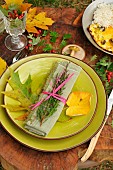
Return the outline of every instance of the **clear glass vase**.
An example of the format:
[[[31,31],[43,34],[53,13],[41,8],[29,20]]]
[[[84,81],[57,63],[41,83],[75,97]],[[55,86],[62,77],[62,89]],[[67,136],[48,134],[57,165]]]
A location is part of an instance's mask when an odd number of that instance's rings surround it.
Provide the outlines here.
[[[9,50],[14,51],[19,51],[23,49],[24,49],[27,44],[27,40],[26,36],[22,35],[25,31],[26,23],[26,18],[27,12],[24,12],[23,15],[23,17],[14,19],[6,17],[5,20],[5,28],[7,33],[11,35],[8,35],[5,39],[5,45]]]

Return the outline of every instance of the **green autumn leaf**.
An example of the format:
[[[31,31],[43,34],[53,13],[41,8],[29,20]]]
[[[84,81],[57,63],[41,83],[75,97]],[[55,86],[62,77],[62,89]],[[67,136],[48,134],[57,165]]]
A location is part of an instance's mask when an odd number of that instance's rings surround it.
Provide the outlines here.
[[[22,94],[20,91],[21,90],[11,90],[13,91],[9,91],[1,92],[4,94],[9,97],[14,99],[20,102],[21,104],[21,106],[26,107],[27,107],[32,104],[30,100],[24,96]]]
[[[27,110],[28,108],[23,107],[20,105],[13,105],[13,106],[9,104],[5,105],[0,105],[5,108],[6,108],[12,112],[21,111]]]
[[[6,105],[2,107],[4,107],[8,108],[11,111],[29,110],[29,106],[36,101],[37,95],[33,93],[32,94],[31,86],[32,81],[31,78],[30,74],[24,83],[23,84],[20,80],[19,74],[20,73],[11,71],[11,77],[8,81],[9,85],[13,88],[12,89],[11,91],[7,91],[3,92],[2,93],[11,98],[15,99],[15,100],[20,102],[20,105],[15,105],[17,106],[11,105]]]

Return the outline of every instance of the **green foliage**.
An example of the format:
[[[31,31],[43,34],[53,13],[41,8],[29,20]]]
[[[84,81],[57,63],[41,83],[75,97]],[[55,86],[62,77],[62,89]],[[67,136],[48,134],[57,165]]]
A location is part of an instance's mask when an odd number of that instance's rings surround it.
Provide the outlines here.
[[[31,87],[31,83],[32,81],[31,78],[30,74],[24,83],[23,84],[20,80],[19,74],[20,73],[16,72],[11,71],[11,77],[8,81],[8,82],[12,89],[11,91],[6,91],[2,93],[5,94],[5,95],[14,99],[20,102],[20,105],[16,106],[9,105],[3,106],[11,110],[12,111],[25,110],[29,110],[29,106],[33,103],[34,103],[37,97],[37,95],[32,92]]]
[[[64,34],[62,40],[60,44],[60,48],[62,48],[67,45],[66,39],[67,40],[71,38],[71,34]]]
[[[50,52],[53,48],[51,44],[46,44],[44,48],[43,49],[44,52]]]
[[[7,10],[3,8],[2,7],[1,5],[0,8],[0,9],[5,16],[8,16],[8,10]]]
[[[51,42],[55,43],[57,38],[58,38],[59,34],[58,33],[54,31],[50,31],[50,42]]]
[[[102,58],[95,64],[94,68],[97,73],[100,77],[104,84],[106,91],[107,94],[109,94],[112,88],[113,84],[113,79],[111,79],[109,83],[107,76],[107,71],[113,72],[113,63],[110,58],[111,57],[106,56]],[[95,56],[93,56],[93,58],[98,58]]]

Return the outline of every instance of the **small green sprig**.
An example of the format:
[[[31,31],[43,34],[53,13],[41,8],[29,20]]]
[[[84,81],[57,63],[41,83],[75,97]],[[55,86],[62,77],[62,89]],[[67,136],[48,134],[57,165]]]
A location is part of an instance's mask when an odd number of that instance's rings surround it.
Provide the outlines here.
[[[71,34],[64,34],[62,40],[60,44],[60,48],[62,48],[67,45],[67,40],[71,38]]]
[[[53,115],[55,111],[56,111],[58,106],[59,106],[59,100],[58,100],[55,98],[51,96],[48,100],[43,101],[43,102],[39,107],[38,105],[37,113],[37,117],[40,122],[40,125],[45,121],[52,115]],[[60,77],[59,79],[59,74],[57,74],[55,79],[51,81],[53,81],[52,89],[56,89],[68,76],[68,74],[66,70],[66,68],[60,76]],[[64,86],[57,92],[55,92],[59,95],[62,95],[62,92],[64,88]],[[60,81],[57,81],[58,80]],[[52,93],[52,90],[51,91]]]
[[[58,33],[54,31],[50,31],[50,42],[55,43],[57,38],[58,38],[59,34]]]
[[[113,63],[110,58],[111,57],[105,56],[99,60],[93,67],[94,67],[94,69],[97,73],[101,79],[104,85],[106,90],[106,94],[110,95],[109,94],[113,86],[113,77],[112,79],[113,75]],[[98,58],[95,54],[91,59],[90,61],[92,61]]]

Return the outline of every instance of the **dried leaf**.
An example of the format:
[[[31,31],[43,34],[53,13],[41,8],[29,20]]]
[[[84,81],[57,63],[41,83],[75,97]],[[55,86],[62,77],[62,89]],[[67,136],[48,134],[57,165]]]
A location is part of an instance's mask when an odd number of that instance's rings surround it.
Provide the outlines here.
[[[70,107],[66,110],[66,115],[71,116],[83,115],[88,113],[90,109],[90,104],[91,94],[87,92],[72,92],[69,97],[67,101],[67,105]]]
[[[6,61],[4,60],[0,57],[0,77],[6,69],[7,65]]]
[[[26,26],[26,30],[29,32],[34,33],[38,33],[37,29],[36,29],[37,27],[45,30],[48,30],[48,26],[51,26],[54,22],[51,18],[47,18],[46,15],[46,13],[44,12],[40,12],[42,13],[37,14],[37,9],[36,7],[31,9],[30,9],[27,16]]]
[[[28,112],[26,113],[22,114],[24,115],[19,116],[16,118],[15,119],[15,120],[24,121],[26,120],[29,114]]]

